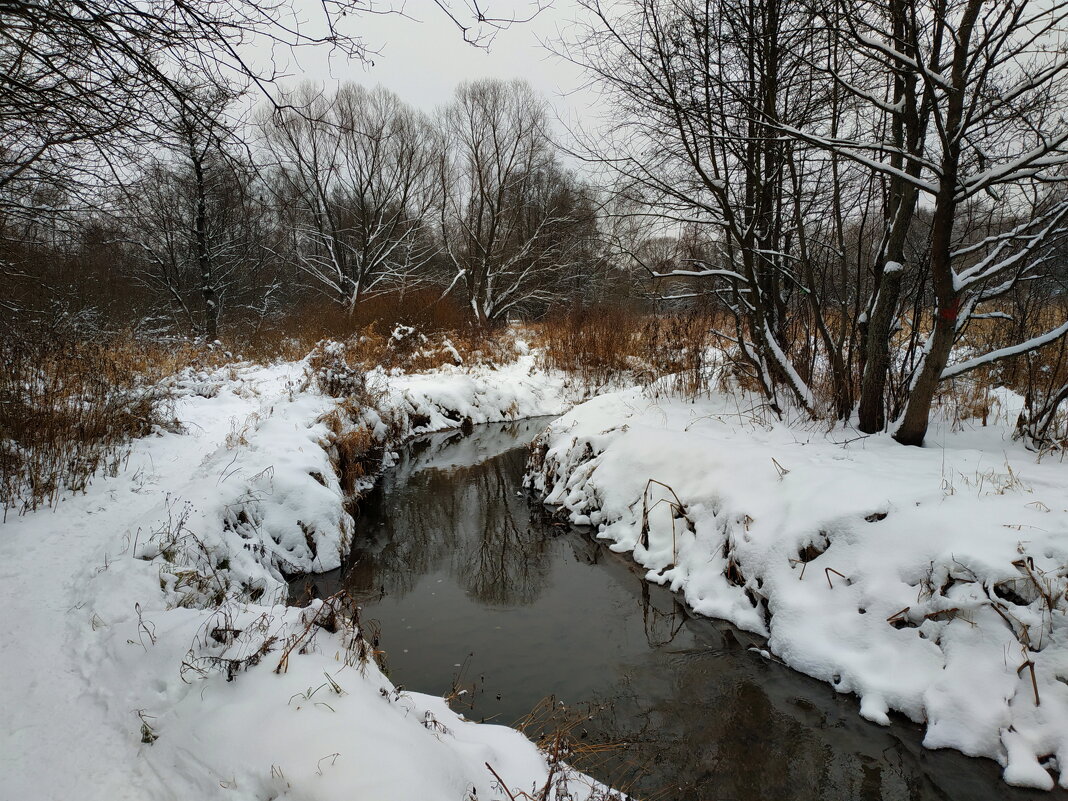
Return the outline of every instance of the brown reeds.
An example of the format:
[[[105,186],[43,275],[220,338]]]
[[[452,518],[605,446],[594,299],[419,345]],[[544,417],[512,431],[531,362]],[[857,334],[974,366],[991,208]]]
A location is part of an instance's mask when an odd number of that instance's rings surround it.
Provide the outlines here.
[[[366,299],[353,311],[326,300],[319,302],[307,302],[257,321],[237,326],[229,335],[233,349],[247,359],[263,362],[279,359],[294,360],[304,356],[322,340],[353,341],[376,331],[379,337],[387,336],[399,326],[411,327],[429,336],[446,332],[459,338],[467,338],[474,334],[468,310],[451,297],[442,298],[437,290],[411,290],[407,292],[386,293]]]
[[[215,358],[211,353],[186,342],[161,343],[143,342],[131,336],[119,336],[106,341],[83,341],[6,339],[0,342],[0,499],[5,515],[13,510],[20,513],[55,503],[64,491],[82,492],[96,474],[116,474],[127,455],[129,441],[167,423],[168,391],[160,385],[159,380],[187,366]]]
[[[620,383],[660,384],[661,389],[684,396],[693,396],[707,391],[713,378],[712,368],[716,360],[713,350],[720,354],[728,343],[716,334],[716,321],[709,312],[702,310],[671,314],[649,314],[624,306],[572,307],[568,313],[548,318],[539,325],[536,341],[542,352],[542,362],[545,367],[567,372],[593,390]]]

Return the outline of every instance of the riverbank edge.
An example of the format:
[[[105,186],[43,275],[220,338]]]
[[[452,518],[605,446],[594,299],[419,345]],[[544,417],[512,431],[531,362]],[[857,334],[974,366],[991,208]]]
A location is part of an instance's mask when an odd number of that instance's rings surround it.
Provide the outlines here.
[[[798,462],[786,444],[808,446],[822,458],[836,447],[824,432],[790,431],[789,426],[734,422],[738,399],[678,400],[633,389],[609,394],[579,405],[553,423],[533,446],[524,482],[558,517],[574,525],[592,527],[594,537],[646,569],[645,579],[676,591],[694,614],[726,621],[767,641],[764,655],[858,697],[861,716],[887,726],[891,709],[927,726],[926,748],[950,748],[998,762],[1008,785],[1047,790],[1068,784],[1068,727],[1060,713],[1067,708],[1065,666],[1063,585],[1042,595],[1039,578],[1029,599],[1015,597],[1008,619],[1001,608],[1027,572],[1063,584],[1068,555],[1046,540],[1018,553],[1015,538],[1002,565],[977,545],[971,553],[948,546],[911,585],[935,582],[926,599],[879,598],[856,560],[865,529],[930,500],[928,490],[907,499],[879,489],[879,476],[871,476],[877,490],[822,504],[813,493],[806,500],[818,509],[792,530],[775,508],[777,493],[805,503],[807,491],[834,485],[818,475],[820,458]],[[948,675],[892,675],[900,660],[881,671],[850,663],[853,652],[835,660],[833,649],[856,652],[872,645],[848,629],[834,631],[843,611],[821,629],[796,622],[825,612],[831,602],[880,623],[892,632],[881,656],[919,633],[922,643],[956,651],[937,666]],[[1048,515],[1068,483],[1057,480],[1048,507],[1018,480],[1006,453],[1004,475],[976,475],[1004,481],[989,493],[1000,499],[1014,496]],[[1047,642],[1024,647],[1023,665],[999,666],[1002,642],[1026,642],[1029,622],[1033,632],[1049,626]],[[869,448],[898,448],[896,454],[931,461],[931,450],[905,449],[877,440]],[[984,703],[1011,684],[1003,702],[1004,721],[990,714]],[[802,490],[783,490],[791,472],[810,474]],[[969,671],[981,675],[955,692],[946,685]],[[981,443],[971,434],[962,434],[959,447],[963,453]],[[1034,463],[1033,455],[1018,447],[1012,459]],[[743,444],[753,452],[735,460],[732,448]],[[822,637],[823,645],[813,648],[797,641]],[[984,591],[966,594],[966,570],[973,585]],[[991,513],[987,508],[969,510],[974,520]],[[956,503],[954,487],[936,489]],[[1042,597],[1053,599],[1044,619]],[[979,632],[969,640],[964,625]],[[1009,526],[1027,529],[1029,521]]]
[[[563,411],[562,380],[537,371],[531,356],[508,366],[390,377],[384,410],[350,407],[338,417],[338,399],[325,398],[310,387],[305,364],[236,367],[180,378],[176,387],[178,419],[184,429],[136,442],[128,470],[47,514],[27,515],[8,528],[9,541],[39,537],[44,554],[66,545],[73,578],[51,611],[25,592],[25,604],[42,614],[4,649],[32,660],[37,639],[57,634],[66,641],[52,695],[24,712],[28,723],[49,713],[55,697],[82,699],[68,710],[80,723],[96,757],[100,798],[261,797],[347,798],[364,791],[378,798],[505,798],[520,791],[550,797],[562,787],[596,799],[609,797],[608,789],[545,759],[518,731],[460,719],[442,700],[395,688],[376,663],[374,641],[363,636],[356,607],[335,599],[315,600],[302,609],[284,605],[285,575],[303,568],[331,569],[350,544],[351,524],[344,509],[346,480],[369,483],[389,461],[391,448],[417,434],[495,420],[520,419]],[[82,779],[36,764],[44,751],[23,733],[4,761],[15,788],[57,797]],[[45,533],[65,529],[88,511],[110,535],[104,548],[90,536],[78,542]],[[360,476],[339,471],[351,436],[378,442]],[[19,697],[23,671],[15,667],[5,696]],[[63,626],[51,618],[64,605],[71,610]]]

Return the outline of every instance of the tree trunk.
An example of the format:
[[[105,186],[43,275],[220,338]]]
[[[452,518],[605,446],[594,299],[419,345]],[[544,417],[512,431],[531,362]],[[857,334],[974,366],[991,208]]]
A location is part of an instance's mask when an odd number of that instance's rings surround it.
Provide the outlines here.
[[[868,312],[869,317],[863,329],[863,364],[857,426],[864,433],[877,433],[886,427],[885,393],[890,367],[890,339],[899,303],[905,263],[905,243],[914,214],[917,200],[917,189],[903,177],[895,176],[890,179],[890,198],[886,222],[889,227],[880,256],[883,260],[873,303]],[[922,151],[926,125],[924,116],[920,114],[915,75],[898,70],[894,78],[894,103],[900,110],[893,115],[891,122],[892,140],[898,149],[914,153]],[[906,3],[896,0],[889,5],[896,43],[911,58],[919,57],[913,42],[914,32]],[[920,175],[917,162],[905,159],[899,154],[890,157],[892,167],[914,177]]]
[[[858,426],[861,431],[869,434],[881,431],[886,426],[884,395],[890,364],[890,335],[898,305],[903,274],[901,267],[890,271],[884,270],[874,307],[871,312],[865,332],[864,351],[864,364],[858,413],[859,419]]]
[[[198,264],[200,289],[204,305],[204,336],[213,343],[218,337],[219,308],[218,299],[213,280],[211,258],[208,239],[207,222],[206,184],[203,161],[191,146],[191,151],[196,187],[196,196],[194,218],[196,255]]]
[[[930,412],[934,396],[941,379],[941,374],[947,364],[956,334],[956,315],[947,311],[937,315],[928,350],[910,391],[905,412],[893,438],[903,445],[922,446],[928,428]]]

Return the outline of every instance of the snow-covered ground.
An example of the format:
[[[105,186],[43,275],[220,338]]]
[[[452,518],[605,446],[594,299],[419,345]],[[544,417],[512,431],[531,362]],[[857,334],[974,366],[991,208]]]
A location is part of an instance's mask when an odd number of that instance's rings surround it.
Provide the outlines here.
[[[565,379],[539,370],[529,354],[502,368],[443,368],[423,375],[369,375],[377,410],[343,410],[308,383],[305,363],[234,367],[176,379],[176,427],[136,442],[122,475],[95,481],[86,494],[65,497],[57,508],[10,519],[0,527],[0,594],[6,630],[0,649],[0,702],[6,725],[0,736],[0,796],[13,799],[362,798],[389,799],[495,799],[544,786],[549,766],[532,744],[512,729],[466,722],[436,698],[396,689],[375,662],[375,643],[335,618],[355,611],[318,601],[302,609],[285,606],[286,574],[336,568],[353,534],[338,469],[338,420],[348,433],[360,426],[385,449],[408,435],[476,423],[562,413],[568,406]],[[1042,788],[1068,784],[1068,467],[1051,455],[1039,460],[1008,437],[1018,400],[1003,392],[989,427],[934,426],[926,449],[906,449],[884,437],[770,423],[735,396],[717,395],[690,403],[653,390],[623,390],[586,402],[552,424],[532,467],[531,481],[575,523],[592,525],[618,551],[630,551],[652,579],[680,590],[693,609],[767,637],[767,655],[860,697],[860,715],[883,724],[893,709],[927,724],[926,744],[999,760],[1009,783]],[[589,779],[571,775],[580,799],[589,795]]]
[[[336,568],[353,530],[335,469],[328,418],[337,402],[308,388],[303,362],[270,367],[242,366],[178,380],[178,428],[136,442],[122,475],[95,481],[86,494],[66,497],[55,508],[11,519],[0,528],[0,601],[6,629],[0,645],[0,702],[5,724],[0,735],[0,796],[6,799],[449,799],[493,799],[533,789],[547,781],[547,761],[527,739],[509,728],[464,722],[440,699],[396,689],[375,663],[374,646],[355,628],[337,624],[334,609],[318,600],[302,610],[285,606],[285,573]],[[382,412],[365,416],[369,425],[388,417],[395,433],[562,412],[562,380],[537,370],[530,355],[499,369],[443,369],[428,375],[378,377]]]
[[[599,536],[649,569],[648,579],[677,589],[695,610],[767,637],[766,655],[860,697],[860,715],[884,725],[893,709],[927,725],[925,745],[998,759],[1010,784],[1047,789],[1068,785],[1068,470],[1055,454],[1040,460],[1010,439],[1018,398],[1001,392],[990,427],[933,425],[927,448],[904,448],[885,436],[859,437],[855,431],[771,424],[743,399],[722,394],[691,402],[633,388],[591,400],[558,419],[542,437],[527,479],[575,523],[596,526]]]

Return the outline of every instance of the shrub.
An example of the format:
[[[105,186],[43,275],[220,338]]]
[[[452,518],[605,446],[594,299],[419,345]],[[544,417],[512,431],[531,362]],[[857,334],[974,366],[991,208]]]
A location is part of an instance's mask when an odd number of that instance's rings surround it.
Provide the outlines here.
[[[568,372],[593,389],[624,381],[648,384],[667,379],[664,389],[684,395],[694,395],[707,390],[712,377],[710,368],[716,362],[711,350],[721,351],[724,344],[714,333],[716,321],[705,310],[666,315],[644,314],[624,306],[573,307],[568,314],[549,318],[540,325],[536,343],[542,350],[542,361],[545,367]]]

